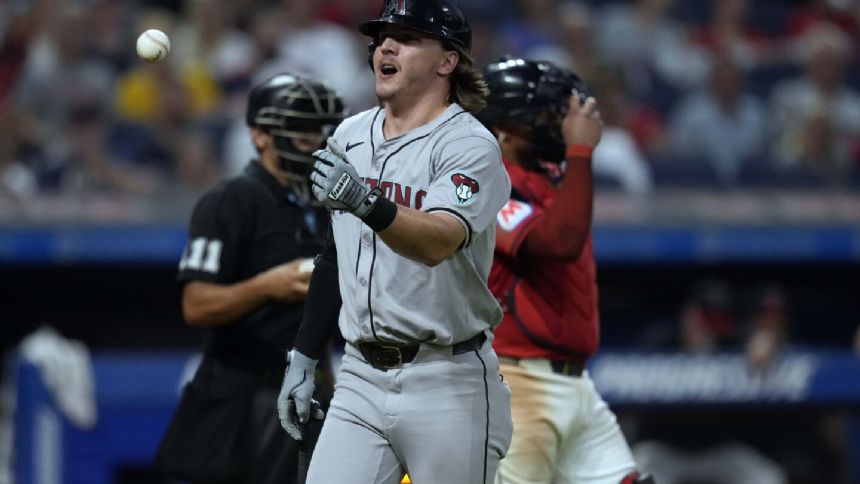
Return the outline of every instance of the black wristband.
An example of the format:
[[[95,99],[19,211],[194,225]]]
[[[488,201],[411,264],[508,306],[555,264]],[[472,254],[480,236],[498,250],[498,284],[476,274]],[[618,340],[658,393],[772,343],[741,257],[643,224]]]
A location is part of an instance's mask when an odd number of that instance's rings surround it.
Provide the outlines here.
[[[378,187],[373,190],[371,197],[376,191],[376,199],[370,209],[364,217],[362,217],[362,221],[374,231],[379,232],[389,227],[393,222],[397,213],[397,205],[393,202],[382,196],[381,191]]]

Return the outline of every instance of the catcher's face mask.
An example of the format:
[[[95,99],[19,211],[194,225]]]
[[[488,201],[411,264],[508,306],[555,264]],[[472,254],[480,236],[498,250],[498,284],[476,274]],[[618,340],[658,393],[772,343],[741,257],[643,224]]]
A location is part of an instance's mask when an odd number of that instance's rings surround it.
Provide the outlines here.
[[[312,203],[315,199],[311,196],[309,176],[313,163],[311,155],[315,150],[321,148],[337,126],[346,117],[347,112],[340,97],[331,89],[319,82],[296,76],[283,76],[287,78],[273,90],[265,105],[259,108],[253,119],[253,124],[273,136],[275,146],[282,171],[294,193],[307,203]]]

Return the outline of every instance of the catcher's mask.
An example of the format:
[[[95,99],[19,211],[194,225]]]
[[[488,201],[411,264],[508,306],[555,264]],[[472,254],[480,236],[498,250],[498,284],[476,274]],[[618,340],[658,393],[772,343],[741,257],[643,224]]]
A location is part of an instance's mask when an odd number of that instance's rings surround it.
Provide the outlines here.
[[[485,125],[520,135],[530,141],[531,154],[539,161],[559,164],[564,160],[565,145],[561,131],[561,123],[568,110],[570,96],[575,92],[584,103],[589,91],[583,81],[572,71],[545,61],[536,61],[514,58],[505,58],[487,66],[482,74],[490,90],[486,108],[478,116]]]
[[[258,128],[273,136],[280,166],[294,193],[307,203],[315,202],[310,190],[309,175],[313,165],[312,152],[324,146],[326,140],[348,113],[342,100],[333,89],[320,82],[303,76],[290,74],[278,74],[257,85],[250,93],[246,114],[246,122],[249,126]]]

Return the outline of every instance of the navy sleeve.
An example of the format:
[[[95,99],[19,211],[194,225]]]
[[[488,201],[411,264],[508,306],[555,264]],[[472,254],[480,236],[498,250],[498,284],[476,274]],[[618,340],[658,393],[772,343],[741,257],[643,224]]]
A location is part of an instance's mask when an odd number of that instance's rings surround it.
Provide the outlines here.
[[[338,278],[337,248],[330,228],[326,245],[317,257],[309,288],[308,296],[304,306],[303,318],[297,334],[294,346],[299,352],[310,358],[317,359],[321,358],[328,342],[336,330],[340,311],[342,304]]]

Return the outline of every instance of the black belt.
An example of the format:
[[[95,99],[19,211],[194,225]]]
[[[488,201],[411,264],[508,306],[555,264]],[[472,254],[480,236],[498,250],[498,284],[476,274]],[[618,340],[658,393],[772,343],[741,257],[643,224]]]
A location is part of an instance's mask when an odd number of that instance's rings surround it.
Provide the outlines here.
[[[420,347],[420,343],[405,345],[386,344],[380,343],[360,342],[356,345],[366,361],[375,368],[384,371],[401,366],[403,364],[413,361]],[[456,355],[479,349],[486,340],[486,335],[483,331],[470,338],[451,346],[452,355]]]
[[[587,366],[587,361],[561,361],[549,360],[550,366],[553,373],[574,377],[581,377]],[[499,361],[505,363],[514,365],[518,365],[521,360],[520,358],[505,356],[499,356]]]

